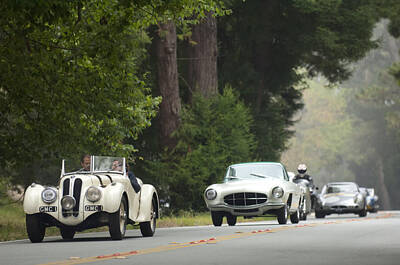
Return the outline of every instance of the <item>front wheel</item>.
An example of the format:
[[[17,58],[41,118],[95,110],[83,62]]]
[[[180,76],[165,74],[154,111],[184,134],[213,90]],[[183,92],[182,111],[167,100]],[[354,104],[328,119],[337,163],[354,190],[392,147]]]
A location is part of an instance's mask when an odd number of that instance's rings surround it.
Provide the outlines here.
[[[31,215],[27,214],[26,217],[26,225],[27,233],[29,238],[32,243],[37,243],[42,241],[44,237],[45,233],[45,227],[43,223],[41,221],[39,216],[35,214]]]
[[[367,216],[367,212],[365,208],[359,212],[359,217],[363,217]]]
[[[151,237],[154,235],[156,228],[156,217],[157,217],[154,204],[155,203],[153,199],[151,206],[150,213],[150,221],[140,223],[140,228],[141,232],[144,237]]]
[[[299,223],[299,211],[297,208],[296,212],[290,215],[290,219],[292,224],[296,224]]]
[[[223,218],[223,214],[221,212],[211,211],[211,215],[212,221],[214,226],[221,226],[222,224]]]
[[[66,240],[72,240],[76,232],[75,229],[68,227],[60,227],[60,233],[63,239]]]
[[[237,220],[237,216],[236,216],[229,214],[225,217],[227,217],[227,222],[229,226],[234,226],[236,224]]]
[[[109,232],[112,239],[113,240],[121,240],[124,236],[126,231],[127,219],[127,203],[125,197],[122,197],[120,206],[118,211],[115,212],[109,215]]]
[[[288,207],[286,204],[285,206],[279,209],[277,215],[277,219],[279,224],[285,224],[287,223],[288,215]]]

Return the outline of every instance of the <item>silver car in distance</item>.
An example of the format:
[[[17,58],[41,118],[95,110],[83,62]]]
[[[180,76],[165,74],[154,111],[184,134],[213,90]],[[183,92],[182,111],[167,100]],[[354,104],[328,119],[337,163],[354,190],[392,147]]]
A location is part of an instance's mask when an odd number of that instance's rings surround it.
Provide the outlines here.
[[[367,215],[365,195],[360,191],[359,187],[356,183],[352,182],[332,182],[334,183],[329,183],[324,186],[318,198],[315,210],[315,214],[316,218],[323,218],[327,215],[334,213],[338,214],[351,213],[357,214],[361,217],[365,217]]]
[[[228,167],[223,183],[219,184],[214,184],[206,188],[204,195],[205,202],[211,213],[212,221],[215,226],[222,226],[223,217],[227,217],[227,223],[232,226],[236,224],[237,216],[243,216],[248,218],[259,216],[277,216],[279,224],[286,224],[289,216],[292,223],[299,223],[299,209],[303,194],[300,187],[294,183],[289,181],[289,177],[285,168],[281,163],[269,162],[252,162],[250,163],[235,164]]]

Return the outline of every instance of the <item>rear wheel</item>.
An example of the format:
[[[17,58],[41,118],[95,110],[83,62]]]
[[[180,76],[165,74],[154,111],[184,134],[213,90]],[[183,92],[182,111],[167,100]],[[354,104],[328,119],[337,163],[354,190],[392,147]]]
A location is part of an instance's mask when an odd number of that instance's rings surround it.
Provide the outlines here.
[[[234,226],[236,224],[237,220],[237,216],[236,216],[229,214],[225,217],[227,217],[227,222],[229,226]]]
[[[110,220],[109,221],[109,232],[112,239],[113,240],[121,240],[124,236],[126,231],[127,219],[127,203],[125,197],[122,197],[120,206],[118,211],[109,215]]]
[[[325,218],[325,214],[324,214],[320,212],[315,211],[317,212],[315,212],[315,217],[318,218]]]
[[[32,243],[37,243],[42,241],[44,237],[45,233],[45,228],[44,224],[40,221],[40,216],[35,214],[31,215],[27,214],[26,217],[26,225],[27,233],[29,238]]]
[[[277,215],[277,219],[279,224],[285,224],[287,223],[288,215],[288,207],[286,204],[285,206],[279,209]]]
[[[296,224],[299,223],[299,211],[297,208],[296,212],[290,215],[290,219],[292,224]]]
[[[68,227],[60,227],[60,233],[63,239],[66,240],[72,240],[74,236],[76,231],[75,230],[75,229]]]
[[[211,211],[211,215],[212,221],[214,226],[221,226],[222,224],[223,218],[223,214],[221,212]]]
[[[150,221],[140,223],[140,228],[141,232],[144,237],[151,237],[154,235],[156,228],[156,217],[157,217],[155,209],[156,209],[155,205],[155,201],[153,200],[151,205],[150,214]]]

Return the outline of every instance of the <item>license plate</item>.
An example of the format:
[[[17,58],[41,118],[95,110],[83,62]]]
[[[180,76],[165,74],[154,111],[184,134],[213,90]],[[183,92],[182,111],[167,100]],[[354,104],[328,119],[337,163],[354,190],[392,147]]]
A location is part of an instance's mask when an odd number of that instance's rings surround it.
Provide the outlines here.
[[[85,207],[85,211],[102,211],[102,205],[86,205]]]
[[[39,212],[43,212],[41,213],[48,212],[56,212],[57,210],[57,206],[40,206],[39,208]]]

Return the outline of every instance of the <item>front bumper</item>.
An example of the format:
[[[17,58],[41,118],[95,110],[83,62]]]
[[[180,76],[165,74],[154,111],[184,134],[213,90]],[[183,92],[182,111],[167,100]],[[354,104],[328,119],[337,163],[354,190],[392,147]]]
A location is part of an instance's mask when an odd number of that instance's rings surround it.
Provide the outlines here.
[[[208,208],[212,211],[216,211],[228,213],[235,216],[259,216],[271,214],[274,214],[275,210],[282,208],[285,204],[286,203],[280,202],[269,202],[264,204],[251,206],[233,206],[223,203],[225,204],[217,204],[210,206],[209,204]]]
[[[353,213],[357,214],[361,211],[364,210],[357,204],[353,204],[349,205],[331,205],[317,206],[315,210],[316,211],[320,213],[326,214],[330,214],[334,213],[338,214],[347,213]]]

